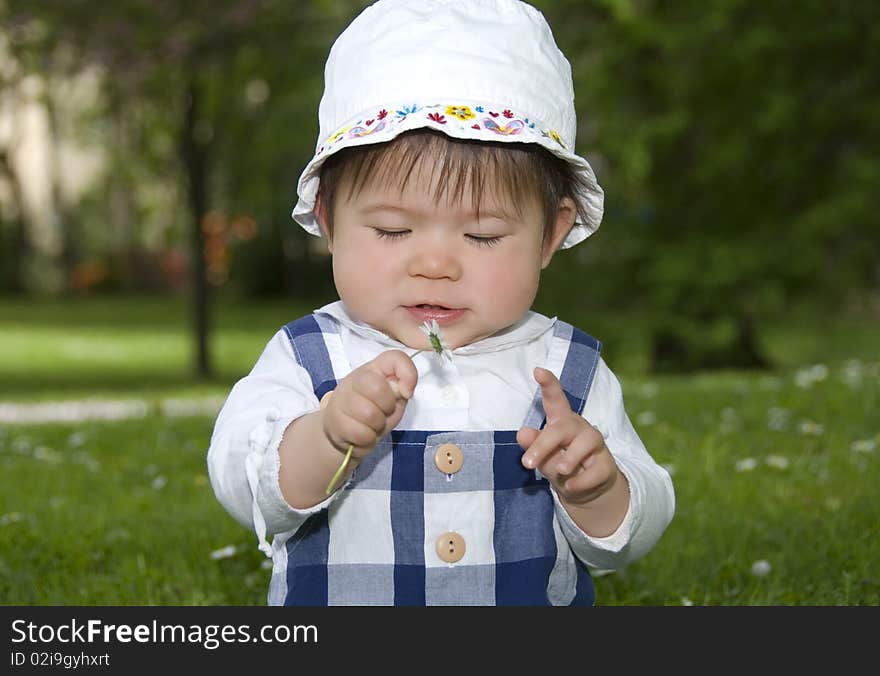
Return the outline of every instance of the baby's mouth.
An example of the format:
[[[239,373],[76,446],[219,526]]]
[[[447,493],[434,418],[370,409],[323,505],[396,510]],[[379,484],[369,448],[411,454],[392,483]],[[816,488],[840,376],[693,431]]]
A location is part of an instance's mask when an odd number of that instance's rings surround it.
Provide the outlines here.
[[[405,307],[406,309],[420,321],[428,321],[435,320],[441,324],[450,322],[455,320],[465,313],[463,308],[453,308],[435,304],[423,303]]]

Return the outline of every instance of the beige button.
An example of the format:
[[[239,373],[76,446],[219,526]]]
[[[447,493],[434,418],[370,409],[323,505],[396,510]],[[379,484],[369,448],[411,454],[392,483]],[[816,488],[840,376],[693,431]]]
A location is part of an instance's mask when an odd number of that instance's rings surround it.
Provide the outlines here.
[[[438,538],[436,542],[436,551],[440,559],[448,563],[454,563],[460,560],[465,554],[465,542],[462,536],[455,532],[450,531],[445,533]]]
[[[451,443],[444,443],[439,446],[436,451],[434,457],[434,461],[437,468],[442,472],[448,474],[453,474],[459,471],[463,464],[463,454],[460,447]]]

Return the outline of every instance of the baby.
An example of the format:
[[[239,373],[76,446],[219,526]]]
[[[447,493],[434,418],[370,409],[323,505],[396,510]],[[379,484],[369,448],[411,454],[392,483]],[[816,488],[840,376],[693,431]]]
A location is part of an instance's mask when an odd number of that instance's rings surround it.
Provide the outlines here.
[[[574,152],[576,124],[570,68],[540,11],[518,0],[380,0],[363,11],[338,38],[327,59],[317,152],[300,177],[294,218],[310,232],[327,238],[339,300],[286,325],[270,341],[250,374],[236,384],[218,417],[208,454],[209,476],[218,499],[236,519],[255,530],[262,550],[273,558],[270,605],[593,605],[595,598],[589,567],[618,568],[649,552],[673,518],[674,494],[669,474],[651,458],[627,417],[619,383],[600,355],[600,342],[569,324],[531,311],[542,273],[557,250],[578,244],[595,231],[601,222],[603,193],[588,162]]]

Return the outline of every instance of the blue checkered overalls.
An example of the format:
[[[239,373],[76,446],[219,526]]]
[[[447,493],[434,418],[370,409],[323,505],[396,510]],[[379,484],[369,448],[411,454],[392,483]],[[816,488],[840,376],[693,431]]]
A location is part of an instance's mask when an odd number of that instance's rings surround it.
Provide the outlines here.
[[[547,479],[521,465],[523,449],[516,443],[516,430],[453,432],[395,429],[364,459],[339,497],[285,537],[286,574],[270,586],[270,601],[291,605],[593,605],[593,582],[585,565],[574,557],[554,516],[554,502]],[[310,375],[318,400],[351,370],[342,350],[335,318],[315,313],[284,326],[297,359]],[[558,376],[574,411],[582,412],[599,358],[600,342],[558,319],[554,327],[554,339],[565,358]],[[467,530],[467,551],[473,555],[449,565],[431,556],[440,528],[426,533],[426,527],[451,507],[451,530]],[[455,476],[440,472],[433,461],[438,445],[452,442],[461,448],[465,462]],[[538,386],[524,425],[541,429],[545,422]],[[484,519],[475,529],[465,524]]]

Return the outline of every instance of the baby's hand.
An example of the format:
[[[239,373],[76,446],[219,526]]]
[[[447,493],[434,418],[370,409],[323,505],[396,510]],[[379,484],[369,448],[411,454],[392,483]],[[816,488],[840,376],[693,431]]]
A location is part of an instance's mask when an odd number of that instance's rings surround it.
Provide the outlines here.
[[[560,383],[553,373],[545,369],[535,368],[534,375],[541,388],[544,408],[547,422],[543,430],[524,427],[517,433],[517,441],[526,451],[522,459],[523,465],[529,469],[538,468],[554,487],[561,498],[571,504],[585,504],[605,493],[614,483],[619,470],[600,433],[578,414],[572,411]]]
[[[411,398],[418,379],[418,373],[410,357],[400,350],[389,350],[356,369],[341,381],[335,390],[321,401],[323,432],[334,447],[344,453],[350,445],[354,445],[353,456],[359,459],[370,453],[378,441],[392,429],[402,418],[407,402]]]

